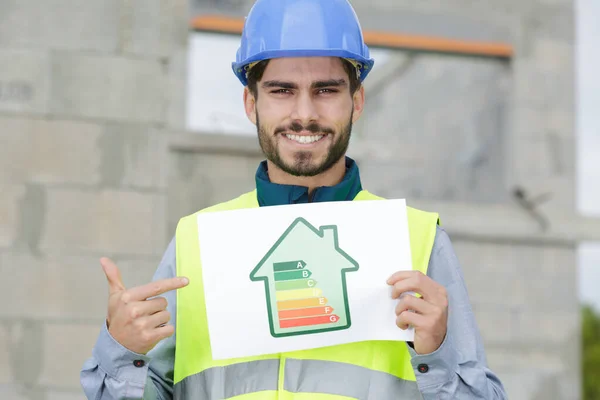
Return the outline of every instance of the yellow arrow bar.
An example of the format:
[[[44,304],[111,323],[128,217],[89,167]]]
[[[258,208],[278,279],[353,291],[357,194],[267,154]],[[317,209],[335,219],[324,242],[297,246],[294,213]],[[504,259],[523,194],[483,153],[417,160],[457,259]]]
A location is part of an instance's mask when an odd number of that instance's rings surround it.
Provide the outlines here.
[[[297,299],[301,299],[313,297],[318,297],[322,295],[322,290],[317,288],[311,288],[307,289],[288,290],[282,291],[276,291],[276,297],[277,301],[283,301]]]

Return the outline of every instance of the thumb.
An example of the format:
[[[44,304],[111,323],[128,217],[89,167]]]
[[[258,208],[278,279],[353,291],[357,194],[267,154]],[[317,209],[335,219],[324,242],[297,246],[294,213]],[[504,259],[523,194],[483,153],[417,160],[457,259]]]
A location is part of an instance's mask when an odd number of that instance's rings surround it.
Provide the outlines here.
[[[109,287],[109,294],[112,294],[118,291],[122,291],[126,289],[122,281],[121,274],[117,266],[109,259],[104,257],[100,259],[100,263],[103,269],[107,279]]]

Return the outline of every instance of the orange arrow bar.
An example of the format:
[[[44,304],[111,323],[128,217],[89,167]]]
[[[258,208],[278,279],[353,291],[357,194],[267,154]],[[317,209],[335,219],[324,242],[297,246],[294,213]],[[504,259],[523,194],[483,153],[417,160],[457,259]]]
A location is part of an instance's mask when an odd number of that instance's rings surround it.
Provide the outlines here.
[[[304,308],[322,306],[327,304],[327,299],[323,297],[311,297],[313,298],[297,299],[298,300],[281,301],[277,302],[277,306],[279,311],[283,310]]]

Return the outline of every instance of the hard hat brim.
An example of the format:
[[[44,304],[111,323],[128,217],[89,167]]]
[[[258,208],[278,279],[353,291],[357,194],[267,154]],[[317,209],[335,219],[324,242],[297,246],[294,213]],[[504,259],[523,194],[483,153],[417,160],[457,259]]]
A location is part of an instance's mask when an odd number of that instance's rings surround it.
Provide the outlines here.
[[[245,67],[249,64],[265,60],[280,58],[315,57],[336,57],[354,60],[360,64],[360,82],[364,80],[374,66],[374,60],[371,58],[367,58],[344,49],[288,49],[282,50],[263,51],[252,56],[241,62],[232,62],[232,68],[233,72],[244,86],[248,85],[246,76],[247,72]]]

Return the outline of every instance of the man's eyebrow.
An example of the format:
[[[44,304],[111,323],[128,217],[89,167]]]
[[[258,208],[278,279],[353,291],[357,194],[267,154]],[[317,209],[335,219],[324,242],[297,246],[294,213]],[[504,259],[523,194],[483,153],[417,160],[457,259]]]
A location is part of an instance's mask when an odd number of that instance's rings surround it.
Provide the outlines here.
[[[318,81],[314,82],[311,86],[313,87],[311,88],[317,89],[329,87],[341,87],[346,85],[347,83],[345,79],[329,79],[331,80]]]
[[[312,82],[311,88],[316,89],[331,87],[341,87],[347,85],[346,79],[332,79]],[[290,82],[275,80],[265,81],[261,86],[264,88],[271,88],[294,89],[298,89],[298,85],[294,83]]]
[[[296,84],[289,82],[274,80],[270,80],[272,81],[265,81],[261,86],[264,88],[274,88],[293,89],[297,89],[298,87]]]

